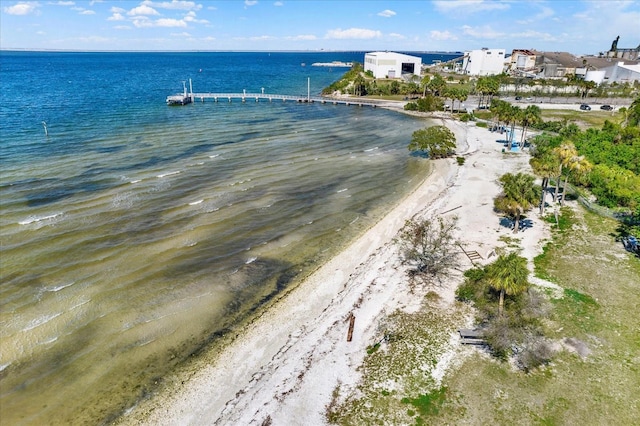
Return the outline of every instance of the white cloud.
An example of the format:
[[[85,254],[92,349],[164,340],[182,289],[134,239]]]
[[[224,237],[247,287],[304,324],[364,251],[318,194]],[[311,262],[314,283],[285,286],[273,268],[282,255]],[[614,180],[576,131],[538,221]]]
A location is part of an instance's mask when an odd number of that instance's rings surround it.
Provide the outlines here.
[[[102,0],[91,0],[89,4],[91,5],[89,6],[93,6],[94,4],[101,3],[104,1]]]
[[[52,2],[48,4],[51,4],[61,6],[71,6],[75,5],[75,2],[73,1],[59,1],[57,2]]]
[[[462,27],[464,34],[475,38],[484,39],[495,39],[500,38],[505,36],[505,33],[501,33],[492,29],[490,26],[474,27],[476,28],[466,25]]]
[[[377,14],[379,16],[388,18],[396,15],[396,12],[388,9],[383,11],[382,11]]]
[[[506,1],[488,0],[442,0],[438,1],[433,1],[433,4],[438,11],[445,13],[473,13],[494,10],[505,10],[510,8],[510,6]]]
[[[175,0],[162,2],[146,1],[142,2],[142,4],[151,7],[164,9],[179,10],[185,10],[189,11],[194,10],[200,10],[203,6],[192,1]]]
[[[130,10],[130,11],[126,13],[131,16],[150,15],[159,15],[159,14],[156,10],[149,6],[145,4],[143,4],[141,5]]]
[[[391,33],[387,35],[391,38],[398,39],[405,39],[407,38],[403,35],[398,33]]]
[[[79,12],[80,15],[94,15],[95,13],[95,11],[91,10],[84,10]]]
[[[26,15],[34,13],[37,13],[39,5],[40,6],[38,2],[19,2],[17,4],[3,8],[4,12],[10,15]]]
[[[125,9],[118,7],[114,7],[116,6],[112,7],[111,6],[110,12],[115,13],[122,13],[126,11]]]
[[[209,23],[209,21],[204,19],[197,19],[196,14],[195,12],[191,11],[187,13],[183,19],[186,22],[191,22],[196,23],[205,24]]]
[[[296,35],[298,36],[293,36],[285,37],[286,40],[299,41],[310,41],[317,40],[317,37],[314,35]]]
[[[548,41],[558,41],[558,39],[550,34],[532,30],[528,30],[523,32],[510,34],[508,38],[532,38],[537,40]]]
[[[262,35],[264,36],[258,36],[250,37],[247,39],[254,41],[259,41],[272,40],[276,39],[274,37],[266,35]]]
[[[117,12],[116,11],[113,15],[107,18],[108,21],[121,21],[125,20],[125,18],[121,13]]]
[[[162,18],[155,21],[153,26],[160,27],[187,27],[187,23],[183,20],[179,20],[170,18]]]
[[[382,33],[378,31],[366,29],[354,28],[344,30],[340,29],[329,30],[325,36],[325,39],[372,39],[381,37]]]
[[[245,0],[244,3],[246,7],[248,7],[256,5],[259,2],[256,0]]]
[[[284,3],[281,1],[275,1],[273,5],[278,7],[280,6],[284,6]]]
[[[458,40],[458,37],[452,34],[448,31],[444,31],[432,30],[430,33],[430,38],[434,40],[442,41],[447,40]]]
[[[191,37],[191,34],[187,32],[183,32],[181,33],[171,33],[170,35],[174,37]]]

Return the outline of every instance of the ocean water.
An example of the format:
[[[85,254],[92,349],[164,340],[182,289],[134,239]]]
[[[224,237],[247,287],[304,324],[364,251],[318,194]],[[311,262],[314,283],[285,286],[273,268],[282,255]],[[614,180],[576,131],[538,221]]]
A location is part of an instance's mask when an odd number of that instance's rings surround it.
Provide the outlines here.
[[[182,82],[192,78],[194,91],[306,94],[308,80],[314,95],[337,79],[348,69],[312,67],[312,62],[363,61],[364,52],[77,53],[47,52],[0,52],[0,424],[105,424],[154,390],[155,385],[195,353],[218,342],[220,335],[236,329],[281,291],[296,283],[383,215],[385,211],[422,180],[429,169],[425,161],[409,157],[406,147],[413,131],[426,125],[425,121],[386,110],[353,106],[283,102],[207,102],[178,107],[165,106],[165,97],[182,91]],[[423,56],[426,62],[456,55]]]

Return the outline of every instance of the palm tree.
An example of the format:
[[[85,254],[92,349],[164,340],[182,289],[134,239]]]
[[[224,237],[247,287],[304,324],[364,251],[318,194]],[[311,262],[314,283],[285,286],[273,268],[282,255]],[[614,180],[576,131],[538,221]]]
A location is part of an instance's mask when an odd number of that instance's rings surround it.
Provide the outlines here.
[[[541,121],[541,111],[539,107],[535,105],[528,105],[522,112],[520,118],[520,122],[522,126],[522,135],[520,144],[521,148],[524,148],[524,142],[526,138],[526,131],[528,127]]]
[[[566,197],[566,191],[569,175],[571,174],[577,177],[583,176],[589,172],[592,168],[592,164],[583,156],[576,156],[572,158],[568,164],[568,171],[565,175],[565,181],[563,187],[563,195],[561,199],[561,205],[564,206],[564,202]]]
[[[535,177],[531,175],[523,173],[514,174],[508,173],[500,177],[499,181],[504,191],[494,200],[494,206],[497,211],[505,213],[514,218],[514,229],[513,233],[517,233],[519,229],[519,222],[521,215],[528,211],[534,206],[540,195],[539,194],[540,187],[534,184]]]
[[[557,155],[560,161],[560,166],[558,170],[558,175],[556,182],[556,186],[553,199],[555,203],[558,198],[561,178],[564,167],[568,167],[573,158],[578,156],[576,148],[572,142],[566,142],[554,149],[555,154]]]
[[[530,160],[530,164],[535,174],[542,178],[540,206],[540,215],[544,215],[545,201],[548,185],[551,177],[555,176],[560,167],[560,161],[557,155],[556,155],[551,151],[547,150],[542,153],[538,154]]]
[[[421,83],[423,87],[423,95],[422,93],[423,98],[426,97],[426,92],[429,81],[430,83],[431,77],[430,75],[425,75],[422,79]]]
[[[500,292],[499,305],[499,315],[502,315],[503,311],[505,294],[511,296],[523,293],[529,287],[528,278],[529,271],[526,258],[519,256],[514,252],[507,255],[500,255],[493,263],[488,266],[488,281],[490,286],[494,289]]]

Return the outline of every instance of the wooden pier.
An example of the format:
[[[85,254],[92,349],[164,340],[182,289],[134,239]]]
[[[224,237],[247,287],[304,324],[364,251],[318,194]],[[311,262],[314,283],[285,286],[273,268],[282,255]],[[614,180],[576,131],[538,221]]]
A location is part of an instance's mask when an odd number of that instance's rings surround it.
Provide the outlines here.
[[[234,100],[243,102],[252,101],[256,102],[265,101],[271,102],[276,101],[282,102],[291,101],[299,103],[317,103],[339,105],[370,106],[374,108],[378,106],[375,102],[369,101],[361,101],[356,99],[310,96],[301,96],[277,94],[257,93],[197,93],[180,94],[167,97],[167,105],[185,105],[197,101],[204,102],[205,100],[212,100],[215,102],[231,102]]]

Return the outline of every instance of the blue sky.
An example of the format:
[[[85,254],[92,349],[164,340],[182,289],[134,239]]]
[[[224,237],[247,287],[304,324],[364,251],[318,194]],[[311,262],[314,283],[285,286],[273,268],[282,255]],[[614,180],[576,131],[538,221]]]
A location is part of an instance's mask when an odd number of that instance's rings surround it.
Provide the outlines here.
[[[576,54],[594,54],[608,50],[614,37],[620,36],[618,47],[637,47],[640,43],[640,1],[587,1],[575,0],[525,1],[509,0],[423,1],[279,0],[184,1],[180,0],[124,1],[95,0],[89,1],[20,1],[0,0],[0,49],[121,50],[323,50],[461,51],[483,47],[512,49],[521,48],[554,51],[566,51]]]

